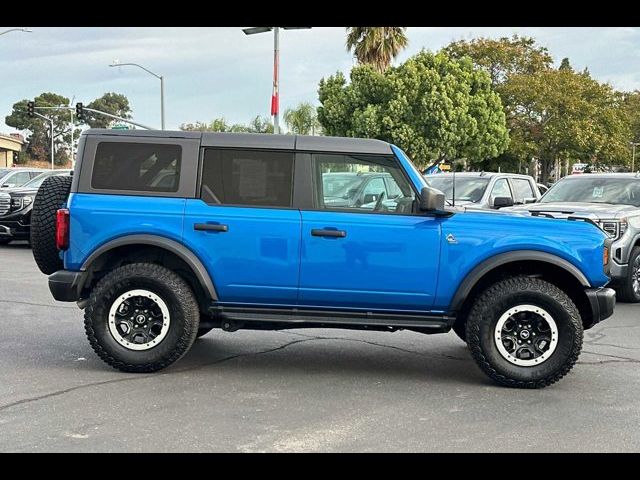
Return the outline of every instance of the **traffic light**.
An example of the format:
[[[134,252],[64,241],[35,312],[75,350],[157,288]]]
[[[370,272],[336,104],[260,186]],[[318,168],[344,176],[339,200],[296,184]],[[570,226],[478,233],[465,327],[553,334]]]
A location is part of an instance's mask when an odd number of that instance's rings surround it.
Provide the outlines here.
[[[84,119],[84,115],[83,104],[82,102],[78,102],[77,104],[76,102],[76,117],[80,120]]]
[[[35,102],[31,101],[30,100],[27,104],[27,113],[29,117],[33,117],[34,116],[34,112]]]

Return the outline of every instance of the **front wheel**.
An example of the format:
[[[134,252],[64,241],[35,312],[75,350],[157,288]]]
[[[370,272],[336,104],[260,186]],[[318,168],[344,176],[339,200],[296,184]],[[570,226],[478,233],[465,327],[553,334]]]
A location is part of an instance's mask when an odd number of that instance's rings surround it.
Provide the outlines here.
[[[193,292],[185,280],[172,271],[160,265],[137,263],[119,267],[105,275],[92,290],[85,312],[85,330],[91,346],[101,359],[113,367],[126,372],[152,372],[165,368],[178,360],[190,349],[198,333],[199,321],[199,307]]]
[[[467,321],[466,338],[473,357],[485,374],[501,385],[522,388],[540,388],[553,384],[569,372],[577,360],[581,350],[583,337],[583,326],[577,307],[566,294],[556,286],[542,279],[521,276],[510,278],[496,283],[478,296],[472,307]]]
[[[617,296],[620,301],[631,303],[636,303],[640,302],[640,247],[636,246],[631,251],[629,259],[629,265],[626,277],[621,282],[620,286],[617,290]]]

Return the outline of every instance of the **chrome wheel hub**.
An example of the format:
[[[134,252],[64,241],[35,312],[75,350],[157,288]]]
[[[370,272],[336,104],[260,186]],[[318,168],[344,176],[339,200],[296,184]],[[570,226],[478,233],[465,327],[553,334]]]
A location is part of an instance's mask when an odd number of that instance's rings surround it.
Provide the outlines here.
[[[558,330],[555,321],[547,311],[540,307],[532,305],[519,305],[511,308],[502,314],[497,323],[494,332],[494,337],[497,348],[502,357],[514,365],[526,367],[538,365],[549,359],[555,350],[558,342]]]
[[[140,351],[152,348],[159,344],[167,335],[170,324],[170,315],[166,303],[156,294],[147,290],[138,289],[126,292],[118,296],[112,305],[109,312],[109,330],[113,338],[120,344],[130,350]]]

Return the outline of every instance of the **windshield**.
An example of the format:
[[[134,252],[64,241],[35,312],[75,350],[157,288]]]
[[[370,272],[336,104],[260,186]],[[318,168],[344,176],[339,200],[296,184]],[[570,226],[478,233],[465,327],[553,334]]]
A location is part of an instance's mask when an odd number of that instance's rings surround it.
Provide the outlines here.
[[[581,176],[581,179],[568,179],[559,182],[553,187],[541,198],[540,203],[561,202],[575,202],[621,204],[640,207],[640,179],[632,178],[590,178]]]
[[[349,198],[355,194],[365,178],[364,176],[359,176],[356,174],[323,174],[323,192],[325,197],[344,198]]]
[[[4,176],[10,172],[10,170],[8,169],[0,169],[0,178],[4,177]]]
[[[462,201],[478,202],[481,200],[489,182],[489,178],[473,177],[463,177],[457,176],[455,186],[455,200]],[[445,198],[449,200],[453,200],[453,176],[446,174],[439,174],[426,177],[428,183],[433,187],[441,191],[445,194]]]

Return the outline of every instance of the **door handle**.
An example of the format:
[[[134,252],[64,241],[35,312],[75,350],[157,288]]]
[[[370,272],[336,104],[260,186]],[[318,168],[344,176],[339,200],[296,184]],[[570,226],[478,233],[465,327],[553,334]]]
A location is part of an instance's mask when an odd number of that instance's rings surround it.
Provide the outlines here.
[[[228,232],[228,225],[222,224],[215,224],[199,223],[195,223],[194,226],[194,230],[199,231]]]
[[[331,237],[342,238],[346,237],[347,233],[346,231],[342,230],[320,229],[311,229],[311,236],[327,237]]]

